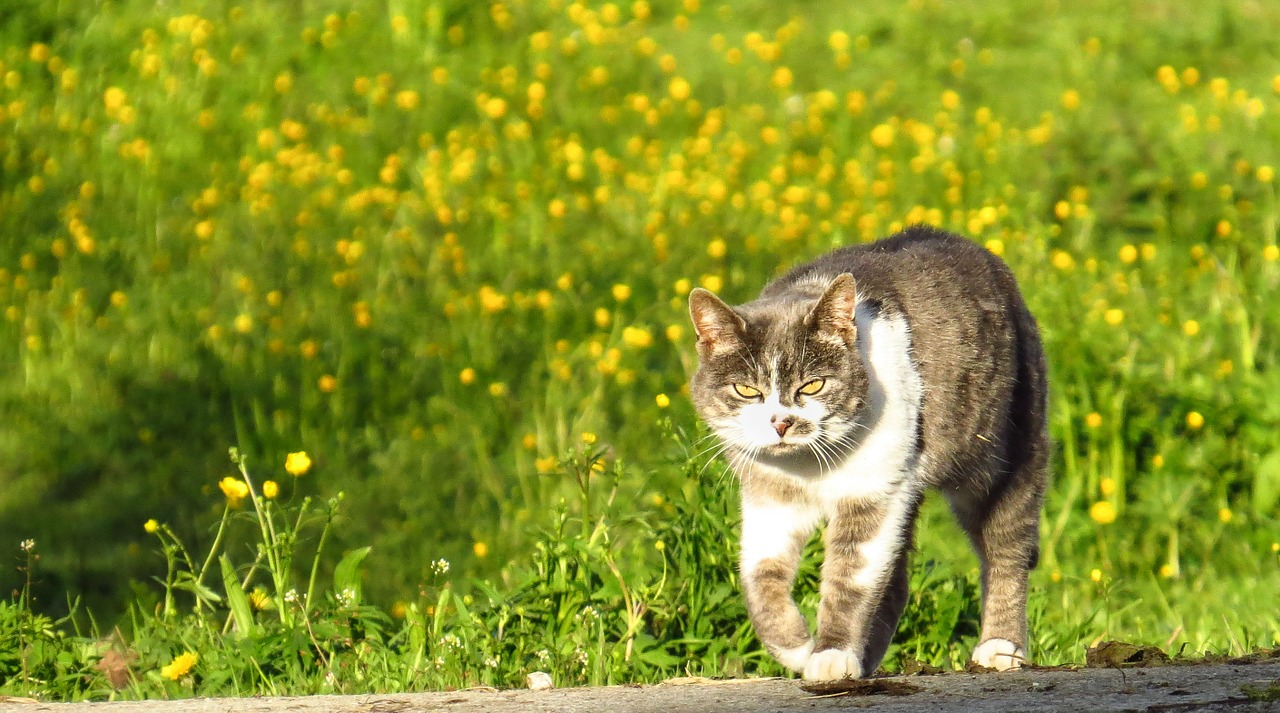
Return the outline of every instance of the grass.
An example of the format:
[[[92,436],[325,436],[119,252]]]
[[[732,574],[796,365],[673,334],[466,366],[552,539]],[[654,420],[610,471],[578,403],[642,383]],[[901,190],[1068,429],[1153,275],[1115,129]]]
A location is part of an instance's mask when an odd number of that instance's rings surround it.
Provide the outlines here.
[[[0,405],[0,542],[10,542],[19,564],[0,573],[0,694],[62,699],[417,689],[521,682],[528,670],[548,670],[560,685],[650,680],[680,673],[777,673],[746,625],[734,572],[736,521],[733,478],[706,459],[684,386],[693,358],[683,298],[697,284],[743,302],[780,269],[829,249],[925,221],[967,234],[1010,262],[1042,326],[1052,369],[1053,484],[1045,510],[1042,565],[1032,581],[1033,656],[1044,664],[1083,660],[1083,646],[1109,637],[1191,652],[1239,652],[1280,643],[1274,593],[1280,589],[1277,315],[1280,76],[1274,75],[1280,16],[1254,3],[1079,2],[855,4],[822,10],[791,2],[483,3],[449,0],[305,4],[191,2],[175,17],[135,0],[94,5],[29,1],[0,19]],[[976,635],[976,564],[939,503],[929,502],[918,534],[912,601],[886,664],[961,665]],[[810,561],[798,595],[812,609],[817,565]]]

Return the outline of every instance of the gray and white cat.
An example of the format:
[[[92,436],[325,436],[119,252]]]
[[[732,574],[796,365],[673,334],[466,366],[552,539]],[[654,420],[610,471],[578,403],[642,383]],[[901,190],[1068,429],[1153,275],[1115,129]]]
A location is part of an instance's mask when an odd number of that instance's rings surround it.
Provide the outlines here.
[[[1023,302],[1013,275],[997,257],[966,239],[932,228],[917,226],[878,242],[835,250],[769,284],[755,301],[731,308],[707,290],[695,289],[689,298],[700,360],[690,388],[695,408],[719,438],[742,486],[741,572],[747,607],[757,635],[777,661],[812,681],[871,675],[882,660],[908,597],[907,561],[917,511],[926,488],[939,488],[971,540],[980,560],[983,598],[980,642],[971,656],[977,664],[1002,670],[1018,667],[1025,657],[1027,580],[1038,558],[1039,514],[1047,477],[1046,368],[1036,323]],[[816,640],[792,599],[792,590],[802,550],[818,523],[827,522]]]

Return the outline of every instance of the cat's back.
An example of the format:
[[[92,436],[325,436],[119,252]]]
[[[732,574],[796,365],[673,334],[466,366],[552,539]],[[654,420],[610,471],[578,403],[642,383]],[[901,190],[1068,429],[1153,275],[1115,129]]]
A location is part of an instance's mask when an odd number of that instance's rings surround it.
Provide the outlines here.
[[[964,309],[965,304],[955,304],[955,299],[964,296],[988,302],[993,299],[1003,303],[1011,298],[1021,303],[1012,274],[1001,260],[984,248],[963,237],[928,226],[912,226],[897,234],[866,244],[839,248],[795,268],[766,287],[761,295],[765,297],[793,291],[804,292],[821,289],[840,273],[851,273],[857,282],[860,297],[882,303],[888,308],[912,314],[928,308],[934,300],[948,300],[952,309]]]
[[[936,463],[954,464],[935,475],[935,485],[950,481],[962,474],[984,472],[980,466],[988,457],[1007,458],[1004,444],[1026,442],[1042,433],[1045,426],[1046,369],[1037,326],[1025,304],[1012,272],[1001,259],[968,239],[926,226],[914,226],[894,236],[871,243],[834,250],[783,275],[765,288],[762,297],[804,299],[840,274],[849,272],[856,280],[859,305],[871,307],[872,320],[901,321],[906,324],[908,355],[923,383],[921,438]],[[878,349],[871,336],[870,350]]]

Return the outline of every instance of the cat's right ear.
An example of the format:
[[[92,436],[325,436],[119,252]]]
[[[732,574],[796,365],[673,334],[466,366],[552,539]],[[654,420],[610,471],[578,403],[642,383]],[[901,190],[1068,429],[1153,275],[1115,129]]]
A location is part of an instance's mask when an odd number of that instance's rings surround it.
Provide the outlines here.
[[[690,314],[698,339],[698,350],[700,355],[711,355],[724,350],[734,349],[741,345],[746,326],[742,318],[714,294],[702,288],[696,288],[689,294],[689,304]]]

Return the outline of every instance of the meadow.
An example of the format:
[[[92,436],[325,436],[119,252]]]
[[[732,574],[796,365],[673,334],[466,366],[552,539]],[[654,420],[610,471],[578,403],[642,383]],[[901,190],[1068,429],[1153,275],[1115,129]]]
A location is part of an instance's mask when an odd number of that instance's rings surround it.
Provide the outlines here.
[[[817,3],[794,0],[505,0],[75,2],[16,1],[0,17],[0,530],[0,693],[56,700],[411,690],[522,684],[528,671],[545,670],[561,685],[651,681],[675,675],[779,674],[747,625],[736,578],[736,486],[711,450],[686,398],[694,356],[684,300],[695,285],[744,302],[775,274],[820,252],[926,222],[965,234],[1011,264],[1041,325],[1050,361],[1054,461],[1031,603],[1033,659],[1046,664],[1081,661],[1087,645],[1116,638],[1189,654],[1235,654],[1280,645],[1280,340],[1277,172],[1280,156],[1280,11],[1250,0],[1192,3],[1157,0]],[[977,636],[977,564],[940,503],[928,502],[916,541],[912,597],[885,666],[963,666]],[[817,565],[811,557],[797,595],[813,611]]]

